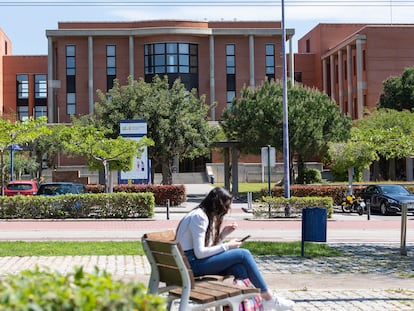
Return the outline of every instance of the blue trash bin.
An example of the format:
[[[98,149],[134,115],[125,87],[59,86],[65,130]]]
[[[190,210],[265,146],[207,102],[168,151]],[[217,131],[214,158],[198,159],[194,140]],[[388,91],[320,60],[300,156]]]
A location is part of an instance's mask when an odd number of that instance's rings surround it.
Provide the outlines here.
[[[302,256],[304,256],[304,241],[319,242],[326,242],[327,238],[327,208],[315,208],[304,208],[302,211]]]
[[[210,178],[210,183],[213,184],[215,183],[215,179],[214,175],[211,175]]]

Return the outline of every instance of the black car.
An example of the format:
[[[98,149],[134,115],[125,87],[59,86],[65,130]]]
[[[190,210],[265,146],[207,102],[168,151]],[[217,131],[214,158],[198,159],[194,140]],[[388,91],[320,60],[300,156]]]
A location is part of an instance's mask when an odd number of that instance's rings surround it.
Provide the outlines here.
[[[48,183],[44,183],[40,185],[38,191],[37,190],[37,195],[50,195],[55,196],[53,195],[72,194],[81,194],[86,193],[88,192],[84,184],[80,183],[62,182],[52,182]]]
[[[414,212],[414,194],[409,191],[401,185],[393,184],[378,184],[374,185],[370,185],[360,191],[359,195],[365,200],[366,204],[369,199],[371,211],[375,212],[375,211],[379,212],[383,215],[401,213],[402,204],[411,202],[413,204],[408,204],[408,212]]]

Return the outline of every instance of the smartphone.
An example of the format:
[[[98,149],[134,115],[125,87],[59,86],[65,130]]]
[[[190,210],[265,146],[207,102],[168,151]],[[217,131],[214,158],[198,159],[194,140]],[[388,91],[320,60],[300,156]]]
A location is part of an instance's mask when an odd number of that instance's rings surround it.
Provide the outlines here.
[[[242,242],[243,242],[252,236],[250,235],[248,235],[239,240]]]

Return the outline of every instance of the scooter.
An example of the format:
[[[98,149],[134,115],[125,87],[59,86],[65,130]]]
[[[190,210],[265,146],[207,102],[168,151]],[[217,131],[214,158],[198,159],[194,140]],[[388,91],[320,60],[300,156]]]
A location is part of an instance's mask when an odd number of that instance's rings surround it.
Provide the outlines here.
[[[363,215],[364,212],[366,208],[366,205],[364,201],[361,197],[356,197],[353,195],[348,195],[343,198],[343,199],[341,204],[343,213],[344,212],[346,212],[350,213],[354,212],[360,214],[358,215]]]

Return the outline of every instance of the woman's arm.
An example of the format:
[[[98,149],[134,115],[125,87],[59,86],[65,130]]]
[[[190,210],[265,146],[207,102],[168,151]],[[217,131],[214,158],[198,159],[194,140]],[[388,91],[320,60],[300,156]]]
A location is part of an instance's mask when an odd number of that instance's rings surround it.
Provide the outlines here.
[[[211,256],[222,252],[228,249],[227,245],[224,243],[219,244],[210,246],[205,246],[205,237],[208,225],[208,219],[204,212],[200,210],[200,213],[194,214],[191,220],[190,227],[192,237],[193,245],[193,249],[196,257],[199,259]]]

